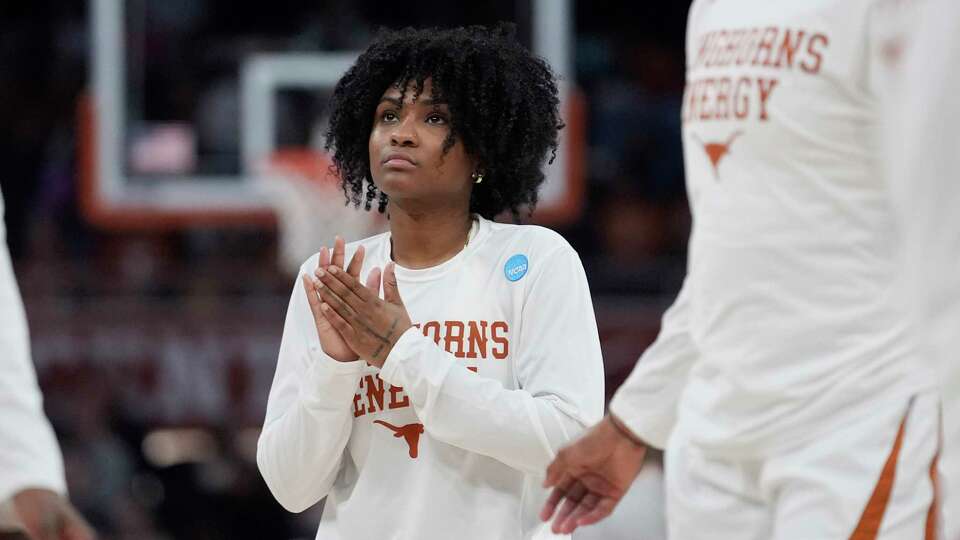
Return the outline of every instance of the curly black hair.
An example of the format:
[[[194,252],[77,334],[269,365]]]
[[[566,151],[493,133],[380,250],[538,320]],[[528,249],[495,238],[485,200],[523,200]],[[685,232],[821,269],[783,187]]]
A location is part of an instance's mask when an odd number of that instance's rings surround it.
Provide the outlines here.
[[[451,131],[444,143],[444,152],[461,140],[468,154],[478,159],[484,182],[473,186],[469,210],[490,219],[508,209],[519,220],[521,207],[532,211],[538,201],[538,189],[544,180],[543,165],[549,150],[551,163],[556,155],[558,131],[564,127],[558,111],[559,99],[555,75],[544,60],[533,55],[516,40],[514,24],[502,23],[494,27],[473,26],[448,29],[421,29],[383,30],[336,85],[330,104],[331,114],[325,145],[328,151],[333,151],[333,163],[348,201],[369,210],[377,199],[379,211],[385,211],[388,198],[373,185],[369,164],[368,143],[378,102],[389,86],[395,84],[405,93],[408,86],[414,93],[414,100],[422,92],[425,80],[431,78],[434,99],[445,101],[449,107]]]

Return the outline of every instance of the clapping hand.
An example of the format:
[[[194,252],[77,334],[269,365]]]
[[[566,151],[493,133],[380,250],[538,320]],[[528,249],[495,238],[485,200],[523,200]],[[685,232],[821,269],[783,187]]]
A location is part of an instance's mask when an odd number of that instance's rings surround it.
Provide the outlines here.
[[[359,280],[359,264],[353,269],[354,264],[351,260],[351,266],[345,270],[334,263],[324,268],[318,267],[311,284],[314,292],[310,307],[322,315],[328,325],[334,329],[349,349],[372,365],[381,367],[390,351],[403,333],[413,325],[400,297],[393,263],[388,264],[383,273],[384,299],[379,298],[377,293],[380,287],[381,273],[378,268],[371,270],[365,287]],[[362,262],[362,245],[358,250]]]
[[[322,311],[322,301],[318,295],[316,285],[317,279],[316,275],[304,274],[302,280],[322,349],[330,357],[341,362],[350,362],[358,359],[358,355],[343,338],[338,330],[334,328]],[[344,240],[338,236],[335,240],[332,253],[327,247],[322,247],[319,253],[319,259],[315,272],[326,272],[329,267],[333,266],[340,269],[344,268],[345,251]],[[359,246],[346,269],[346,274],[355,279],[359,279],[365,252],[363,246]],[[378,294],[380,285],[380,269],[375,269],[368,275],[367,286],[374,295]]]

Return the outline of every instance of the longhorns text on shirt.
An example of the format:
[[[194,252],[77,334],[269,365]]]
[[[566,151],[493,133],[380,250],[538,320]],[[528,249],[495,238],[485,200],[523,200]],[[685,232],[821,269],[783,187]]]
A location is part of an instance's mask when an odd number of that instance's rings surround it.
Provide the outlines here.
[[[509,353],[509,324],[505,321],[432,321],[421,324],[415,324],[425,336],[433,338],[435,342],[457,358],[484,360],[505,360]],[[354,418],[381,411],[405,408],[410,406],[410,402],[402,387],[391,385],[385,387],[384,381],[377,375],[366,375],[361,380],[353,400]],[[467,366],[471,371],[476,372],[478,366]]]

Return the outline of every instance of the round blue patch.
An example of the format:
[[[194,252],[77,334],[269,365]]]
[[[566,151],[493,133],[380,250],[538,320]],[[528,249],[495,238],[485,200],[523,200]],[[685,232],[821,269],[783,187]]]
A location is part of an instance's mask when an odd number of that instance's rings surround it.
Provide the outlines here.
[[[517,254],[510,257],[507,261],[504,267],[505,278],[512,282],[516,282],[525,276],[529,268],[529,263],[527,257],[522,254]]]

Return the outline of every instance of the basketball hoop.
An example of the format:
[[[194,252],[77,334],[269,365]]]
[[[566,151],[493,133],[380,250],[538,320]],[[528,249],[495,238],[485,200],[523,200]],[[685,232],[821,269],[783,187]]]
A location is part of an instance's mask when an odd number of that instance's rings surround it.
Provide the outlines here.
[[[295,274],[303,262],[323,246],[332,247],[336,234],[342,237],[348,242],[361,239],[386,230],[386,218],[376,211],[366,211],[347,203],[328,155],[320,151],[303,148],[285,148],[274,152],[263,166],[257,182],[277,215],[280,238],[280,262],[283,268],[290,273]]]

